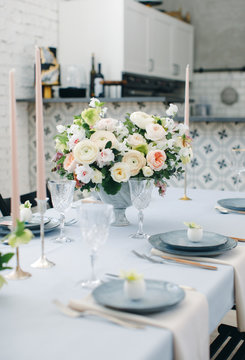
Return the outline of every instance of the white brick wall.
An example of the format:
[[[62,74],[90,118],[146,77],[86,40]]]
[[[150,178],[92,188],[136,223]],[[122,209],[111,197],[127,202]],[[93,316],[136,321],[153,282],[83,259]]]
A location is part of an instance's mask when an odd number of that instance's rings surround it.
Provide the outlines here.
[[[193,77],[193,82],[191,90],[191,97],[195,99],[195,104],[203,104],[203,103],[211,105],[211,114],[215,116],[243,117],[245,117],[245,72],[217,72],[213,73],[195,73]],[[238,101],[232,105],[227,105],[221,102],[221,92],[227,87],[233,87],[237,91],[238,95]]]
[[[58,4],[60,0],[0,0],[0,130],[0,159],[1,163],[0,184],[0,193],[6,196],[10,196],[10,150],[9,145],[10,141],[8,103],[8,73],[11,68],[16,68],[16,94],[17,98],[30,97],[34,97],[34,49],[35,45],[42,46],[57,46],[58,28]],[[29,191],[28,160],[28,127],[27,104],[17,104],[18,136],[19,176],[20,189],[21,193]]]

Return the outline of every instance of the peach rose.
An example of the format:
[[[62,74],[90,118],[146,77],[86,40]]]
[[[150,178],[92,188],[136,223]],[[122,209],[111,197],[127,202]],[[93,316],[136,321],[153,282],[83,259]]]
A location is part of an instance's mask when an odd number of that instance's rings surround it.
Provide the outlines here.
[[[68,153],[70,154],[67,154],[63,164],[64,169],[70,173],[73,173],[77,164],[77,162],[75,160],[73,153]]]
[[[164,151],[160,150],[151,150],[147,155],[146,159],[149,166],[149,167],[155,171],[160,171],[163,167],[165,163],[166,157],[166,155]]]

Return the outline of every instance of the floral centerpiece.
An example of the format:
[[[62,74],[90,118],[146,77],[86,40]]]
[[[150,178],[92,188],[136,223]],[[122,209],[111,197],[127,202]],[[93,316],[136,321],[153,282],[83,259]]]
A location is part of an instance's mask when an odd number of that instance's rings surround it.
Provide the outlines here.
[[[179,108],[171,103],[165,117],[154,116],[138,111],[127,115],[125,121],[121,122],[115,119],[105,117],[106,109],[99,100],[92,98],[89,105],[80,115],[74,117],[73,124],[57,126],[58,133],[55,137],[56,145],[56,154],[54,158],[55,166],[52,170],[57,172],[64,178],[75,180],[77,189],[90,191],[98,190],[101,185],[106,193],[112,195],[117,194],[121,188],[122,184],[127,182],[132,177],[152,178],[159,190],[160,196],[164,194],[166,186],[166,180],[173,176],[183,172],[182,165],[189,162],[192,154],[190,139],[186,134],[187,128],[182,124],[176,123],[173,119]]]

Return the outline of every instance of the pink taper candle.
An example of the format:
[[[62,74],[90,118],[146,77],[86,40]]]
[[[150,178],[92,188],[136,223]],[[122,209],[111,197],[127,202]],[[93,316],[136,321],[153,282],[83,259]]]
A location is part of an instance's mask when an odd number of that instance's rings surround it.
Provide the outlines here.
[[[11,211],[13,226],[14,230],[16,226],[16,219],[19,219],[19,211],[20,199],[19,195],[18,176],[18,172],[17,149],[17,145],[16,122],[16,110],[15,87],[15,70],[11,70],[9,73],[9,84],[10,106],[10,120],[11,142]]]
[[[42,92],[41,75],[40,49],[36,46],[35,51],[36,72],[35,70],[36,82],[35,88],[36,92],[36,150],[36,155],[37,177],[37,199],[42,200],[46,199],[46,188],[45,167],[44,144],[43,116]]]
[[[186,68],[186,72],[185,87],[185,107],[184,120],[184,124],[189,127],[189,63]],[[187,129],[186,134],[189,134],[189,130],[188,131]]]

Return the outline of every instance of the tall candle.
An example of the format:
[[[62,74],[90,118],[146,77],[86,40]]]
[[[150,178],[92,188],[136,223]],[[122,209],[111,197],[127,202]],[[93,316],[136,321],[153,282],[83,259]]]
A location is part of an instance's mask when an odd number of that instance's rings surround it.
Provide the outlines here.
[[[43,116],[42,92],[41,75],[40,49],[37,46],[35,49],[35,55],[36,69],[35,73],[36,77],[36,83],[35,87],[36,93],[36,155],[37,177],[37,199],[42,200],[46,199],[46,188],[45,167],[44,144]]]
[[[189,63],[186,68],[186,72],[185,87],[185,106],[184,119],[184,123],[189,129]],[[186,133],[187,135],[189,132],[189,130],[187,130]]]
[[[9,85],[10,107],[10,121],[11,143],[11,213],[12,217],[13,229],[15,229],[16,225],[16,219],[19,219],[19,205],[20,199],[19,195],[18,176],[18,172],[17,149],[17,144],[16,121],[16,110],[15,87],[15,71],[14,69],[9,72]]]

